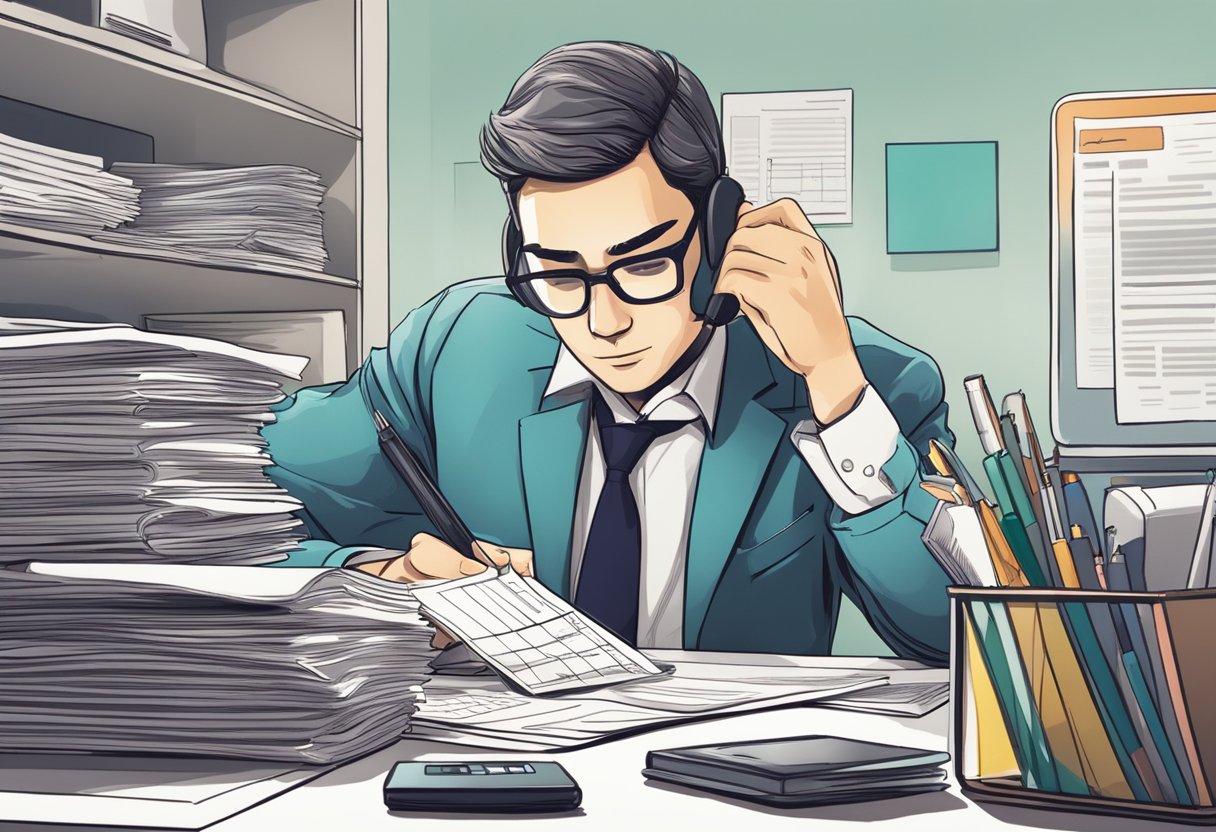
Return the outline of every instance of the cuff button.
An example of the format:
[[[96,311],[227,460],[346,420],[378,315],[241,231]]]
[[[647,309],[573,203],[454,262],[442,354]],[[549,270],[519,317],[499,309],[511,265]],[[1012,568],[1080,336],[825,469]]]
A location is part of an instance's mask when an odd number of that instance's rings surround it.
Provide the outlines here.
[[[875,474],[875,468],[871,465],[867,465],[863,470],[864,476],[869,477],[873,477]]]
[[[841,462],[840,466],[843,471],[847,473],[853,471],[854,465],[851,459],[845,459]]]

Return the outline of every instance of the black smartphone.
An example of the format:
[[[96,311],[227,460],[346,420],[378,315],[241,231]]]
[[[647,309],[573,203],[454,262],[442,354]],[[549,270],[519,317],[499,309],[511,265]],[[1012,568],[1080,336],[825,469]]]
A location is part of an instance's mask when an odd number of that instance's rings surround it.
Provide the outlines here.
[[[581,789],[562,766],[555,762],[487,761],[450,761],[399,762],[390,771],[384,783],[384,802],[391,810],[416,811],[502,813],[561,812],[577,809],[581,802]]]

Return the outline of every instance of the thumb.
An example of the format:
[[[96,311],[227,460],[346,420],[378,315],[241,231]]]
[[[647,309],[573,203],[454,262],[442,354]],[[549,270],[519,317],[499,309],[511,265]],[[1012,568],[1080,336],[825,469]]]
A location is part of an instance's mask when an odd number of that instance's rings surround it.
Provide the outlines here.
[[[740,205],[737,213],[737,217],[740,218],[744,215],[749,212],[753,209],[753,204],[745,200]]]

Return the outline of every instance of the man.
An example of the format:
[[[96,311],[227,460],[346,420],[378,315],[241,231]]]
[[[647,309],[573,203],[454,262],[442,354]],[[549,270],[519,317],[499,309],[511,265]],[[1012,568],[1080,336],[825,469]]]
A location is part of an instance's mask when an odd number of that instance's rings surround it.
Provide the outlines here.
[[[713,104],[696,76],[669,56],[624,43],[582,43],[555,48],[525,73],[482,131],[482,163],[503,182],[523,246],[509,269],[540,287],[528,308],[498,278],[455,285],[409,315],[346,383],[301,391],[280,408],[277,423],[264,429],[276,464],[270,476],[301,499],[312,537],[287,565],[346,565],[403,581],[474,574],[485,568],[439,541],[402,481],[379,452],[371,412],[378,409],[427,465],[443,492],[496,559],[536,578],[639,646],[805,654],[829,653],[842,590],[858,603],[882,638],[901,656],[939,663],[948,655],[947,578],[919,539],[935,502],[920,486],[920,459],[932,437],[951,444],[940,373],[931,359],[858,319],[844,317],[834,259],[794,201],[742,207],[719,271],[716,291],[737,297],[743,314],[715,330],[691,310],[688,286],[703,257],[697,206],[725,165]]]

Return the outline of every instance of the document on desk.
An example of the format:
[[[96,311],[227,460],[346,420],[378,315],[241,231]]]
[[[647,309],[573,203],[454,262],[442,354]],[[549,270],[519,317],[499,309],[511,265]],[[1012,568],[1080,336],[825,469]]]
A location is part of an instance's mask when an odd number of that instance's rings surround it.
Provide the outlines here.
[[[765,664],[747,665],[695,660],[695,654],[683,654],[686,660],[673,660],[674,672],[608,688],[571,693],[558,698],[533,698],[510,691],[499,679],[435,676],[425,689],[427,699],[415,714],[409,736],[500,750],[551,751],[576,748],[672,724],[786,705],[802,704],[887,684],[887,672],[850,666],[788,666]]]
[[[1084,387],[1114,387],[1118,422],[1123,423],[1216,420],[1216,112],[1131,118],[1075,120],[1076,156],[1074,190],[1076,196],[1078,383]]]
[[[131,828],[201,829],[241,812],[329,771],[333,767],[250,762],[236,760],[96,755],[1,754],[0,759],[0,822]]]
[[[459,580],[417,585],[414,592],[426,616],[458,638],[508,682],[534,696],[617,684],[663,674],[661,668],[533,579],[523,577],[511,570],[501,574],[491,570]]]

